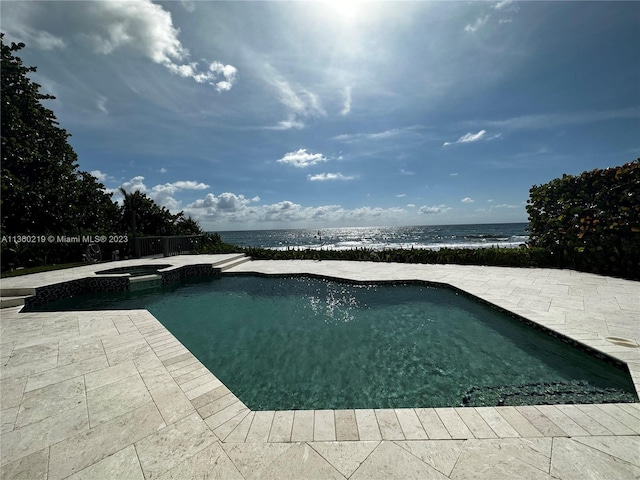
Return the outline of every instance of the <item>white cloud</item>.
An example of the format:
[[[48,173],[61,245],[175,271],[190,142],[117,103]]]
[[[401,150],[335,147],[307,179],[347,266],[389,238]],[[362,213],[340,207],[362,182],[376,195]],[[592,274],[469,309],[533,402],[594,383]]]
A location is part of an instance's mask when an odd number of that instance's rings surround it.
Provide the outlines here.
[[[211,62],[207,70],[201,71],[198,66],[198,62],[191,61],[188,49],[183,46],[179,38],[179,29],[174,27],[171,13],[150,0],[116,1],[76,2],[66,15],[71,17],[63,29],[54,23],[46,21],[51,17],[59,14],[56,2],[29,2],[29,8],[19,8],[11,12],[12,21],[3,20],[3,29],[5,22],[12,25],[11,34],[23,38],[31,45],[44,49],[61,48],[72,42],[85,45],[97,54],[109,55],[121,50],[135,52],[154,63],[162,65],[174,74],[187,78],[191,78],[199,83],[209,83],[220,92],[229,90],[236,82],[237,70],[231,65],[224,65],[217,61]],[[61,31],[51,32],[57,28]]]
[[[160,170],[160,173],[167,173],[168,170],[166,168],[162,167]]]
[[[513,4],[513,0],[502,0],[495,4],[492,8],[498,10],[500,10],[508,6]]]
[[[307,207],[289,200],[285,200],[266,205],[254,205],[250,204],[258,197],[249,200],[242,195],[236,195],[232,193],[225,193],[217,196],[210,192],[203,198],[195,201],[184,208],[185,213],[198,220],[205,229],[225,227],[231,229],[237,224],[284,226],[318,224],[366,225],[372,222],[394,222],[408,212],[401,208],[391,208],[387,209],[371,207],[366,207],[354,209],[345,209],[338,205],[324,205]]]
[[[306,125],[302,121],[298,120],[294,114],[290,114],[286,120],[281,121],[275,126],[264,127],[264,129],[271,130],[279,130],[298,129],[302,129]]]
[[[209,188],[209,185],[202,183],[198,183],[194,181],[178,181],[171,184],[174,186],[181,189],[200,190],[206,189]]]
[[[410,175],[415,175],[415,172],[406,170],[405,169],[401,169],[400,172],[403,175],[412,176]]]
[[[107,98],[103,96],[100,95],[96,103],[97,108],[105,114],[109,113],[106,107],[107,102]]]
[[[460,174],[456,173],[450,173],[450,176],[457,176]]]
[[[17,42],[22,42],[31,47],[43,50],[49,50],[66,48],[67,44],[61,36],[56,35],[33,24],[34,17],[39,17],[43,19],[47,17],[46,11],[43,13],[44,6],[27,2],[13,2],[10,8],[2,8],[2,31]]]
[[[469,197],[466,197],[461,200],[462,203],[472,203],[475,201]]]
[[[143,176],[137,176],[124,183],[121,186],[125,191],[130,192],[141,191],[139,192],[145,193],[148,191],[146,186],[143,182],[144,178]]]
[[[316,94],[301,86],[293,84],[282,77],[274,67],[269,64],[263,64],[264,74],[262,79],[273,87],[280,102],[288,108],[292,114],[308,117],[324,116],[326,113],[322,106],[318,97]]]
[[[298,168],[305,168],[318,163],[327,161],[329,160],[320,153],[314,153],[316,154],[309,153],[304,149],[300,149],[295,152],[290,152],[286,153],[283,157],[277,160],[278,163],[283,163],[291,165]]]
[[[396,196],[397,198],[401,198],[406,197],[406,194],[397,194]]]
[[[230,90],[236,82],[237,70],[234,66],[230,65],[224,65],[216,61],[210,64],[209,71],[213,74],[214,78],[221,74],[225,79],[222,81],[215,82],[216,89],[220,92]]]
[[[343,93],[345,98],[344,99],[343,107],[340,113],[343,115],[347,115],[351,110],[352,99],[351,92],[351,87],[346,87]]]
[[[172,211],[175,211],[180,209],[181,202],[176,199],[175,195],[180,189],[169,183],[161,185],[157,185],[152,188],[150,192],[145,192],[151,198],[159,205],[167,208]]]
[[[121,185],[124,190],[128,192],[139,191],[147,195],[159,205],[165,207],[174,212],[180,210],[182,202],[176,199],[176,195],[183,190],[204,190],[210,186],[201,182],[189,181],[178,181],[171,183],[159,184],[154,186],[150,189],[145,185],[143,176],[136,176]]]
[[[107,174],[102,172],[99,170],[94,170],[89,172],[92,176],[96,177],[100,182],[104,182],[108,177],[108,175]]]
[[[473,32],[475,32],[481,27],[485,24],[490,17],[490,15],[483,15],[485,16],[478,17],[474,23],[466,25],[464,29],[467,32],[475,33]]]
[[[407,204],[406,206],[409,208],[414,208],[417,206],[414,204]]]
[[[431,206],[429,206],[425,205],[421,207],[420,206],[419,213],[422,214],[440,214],[450,209],[445,205]]]
[[[320,174],[312,175],[308,175],[308,179],[311,181],[318,181],[339,180],[351,180],[356,177],[350,176],[346,176],[340,173],[322,173]]]
[[[482,139],[487,134],[486,130],[481,130],[475,134],[470,132],[464,135],[459,138],[454,142],[445,142],[442,146],[447,146],[456,143],[468,143],[475,142]]]
[[[224,192],[218,197],[217,208],[223,211],[231,212],[235,212],[239,210],[248,204],[249,200],[244,197],[244,195],[236,195],[229,192]]]
[[[625,108],[625,109],[560,113],[532,114],[524,115],[503,120],[483,121],[482,123],[491,127],[512,130],[519,130],[555,128],[573,125],[577,125],[601,122],[612,120],[638,118],[640,111],[638,107]],[[470,126],[477,122],[469,122]]]
[[[332,137],[333,140],[337,140],[346,143],[351,143],[356,141],[379,140],[393,138],[398,136],[410,134],[417,135],[416,131],[424,127],[417,125],[414,126],[402,127],[385,130],[380,132],[366,133],[342,134]]]

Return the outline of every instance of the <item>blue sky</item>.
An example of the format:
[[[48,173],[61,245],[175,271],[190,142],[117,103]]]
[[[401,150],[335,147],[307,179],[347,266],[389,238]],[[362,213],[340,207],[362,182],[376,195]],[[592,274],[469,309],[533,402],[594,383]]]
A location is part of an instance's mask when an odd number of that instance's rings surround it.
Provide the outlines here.
[[[82,170],[93,172],[110,189],[141,190],[174,212],[182,210],[197,219],[206,230],[226,230],[511,222],[527,221],[525,206],[531,186],[568,174],[623,164],[640,157],[640,2],[361,2],[344,0],[323,2],[225,2],[199,1],[149,2],[1,2],[1,27],[7,41],[22,41],[28,46],[19,53],[26,64],[39,67],[32,78],[57,99],[47,103],[70,134]]]

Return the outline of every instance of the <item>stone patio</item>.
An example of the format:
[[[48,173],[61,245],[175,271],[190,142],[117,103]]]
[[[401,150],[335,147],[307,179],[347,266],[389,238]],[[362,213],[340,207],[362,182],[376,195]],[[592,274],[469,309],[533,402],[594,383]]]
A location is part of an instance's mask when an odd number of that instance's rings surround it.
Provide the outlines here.
[[[2,479],[189,479],[193,478],[248,479],[365,479],[496,478],[625,479],[640,478],[640,404],[573,405],[464,408],[424,408],[381,410],[251,411],[146,310],[83,312],[19,313],[21,306],[1,309],[0,329],[0,458]],[[447,265],[419,265],[324,261],[254,261],[233,265],[234,256],[186,256],[117,262],[1,280],[3,294],[90,276],[104,268],[155,262],[177,265],[228,263],[230,272],[256,272],[266,274],[306,273],[362,281],[391,280],[420,280],[449,284],[627,364],[636,388],[640,391],[640,348],[633,347],[640,342],[640,283],[565,270],[501,268]],[[611,337],[626,339],[629,346],[613,343]]]

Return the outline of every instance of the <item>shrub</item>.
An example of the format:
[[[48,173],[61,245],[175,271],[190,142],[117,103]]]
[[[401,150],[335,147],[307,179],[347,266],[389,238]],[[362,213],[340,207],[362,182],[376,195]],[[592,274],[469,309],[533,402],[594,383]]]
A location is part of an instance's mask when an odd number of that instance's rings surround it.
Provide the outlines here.
[[[558,266],[596,273],[620,276],[636,279],[640,277],[640,158],[622,166],[585,172],[578,176],[565,175],[546,184],[532,187],[528,204],[530,242],[533,246],[547,249],[554,255]]]

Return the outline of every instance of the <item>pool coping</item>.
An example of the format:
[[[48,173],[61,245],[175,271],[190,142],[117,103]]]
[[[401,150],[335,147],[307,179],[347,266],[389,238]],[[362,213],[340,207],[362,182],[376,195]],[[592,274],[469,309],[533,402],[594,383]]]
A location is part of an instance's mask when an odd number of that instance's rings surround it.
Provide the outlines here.
[[[637,437],[640,432],[640,404],[568,405],[525,407],[473,407],[252,412],[210,372],[146,310],[90,312],[18,313],[20,306],[2,310],[2,325],[7,333],[2,340],[2,383],[17,391],[8,404],[3,397],[2,461],[3,471],[34,463],[34,456],[46,460],[49,478],[64,478],[81,470],[94,471],[118,455],[135,455],[144,476],[168,473],[172,469],[200,464],[205,450],[219,448],[242,474],[262,471],[257,466],[242,468],[238,453],[285,444],[309,454],[308,447],[349,479],[375,459],[374,452],[397,447],[415,449],[418,444],[448,441],[444,449],[463,447],[456,441],[506,442],[598,437]],[[626,336],[638,326],[634,319],[640,318],[640,301],[634,302],[640,292],[640,283],[562,270],[365,263],[330,261],[253,261],[232,267],[229,272],[285,275],[308,274],[360,282],[391,281],[424,281],[448,285],[627,364],[637,391],[640,385],[640,351],[606,343],[593,320],[603,321],[609,336]],[[552,293],[562,300],[560,285],[583,288],[581,310],[591,321],[584,328],[575,328],[574,315],[567,306],[580,304],[566,293],[566,306],[552,309],[553,301],[540,301]],[[61,428],[62,419],[71,409],[58,388],[81,378],[85,394],[77,396],[85,407],[68,428]],[[374,447],[351,473],[320,446],[325,441],[348,452]],[[158,461],[161,439],[181,433],[180,445],[191,445],[186,451]],[[126,419],[131,425],[129,434],[108,448],[96,448],[106,441],[101,437]],[[64,430],[44,442],[33,437],[48,425]],[[53,411],[33,403],[43,397],[64,406]],[[180,256],[180,264],[205,263],[205,256]],[[510,285],[502,296],[496,294],[496,285]],[[29,354],[39,358],[12,365],[16,357],[30,360]],[[453,474],[447,468],[430,465],[444,475]],[[66,459],[72,449],[85,453]],[[88,358],[77,352],[79,346],[87,349]],[[19,320],[33,322],[26,331]],[[601,298],[585,302],[586,294]],[[283,451],[269,464],[274,467]],[[561,312],[565,321],[559,322]]]

